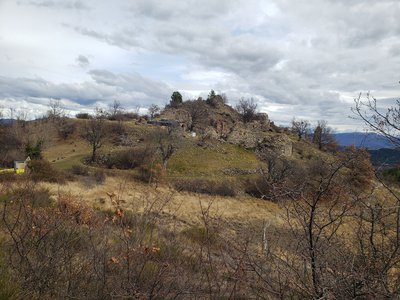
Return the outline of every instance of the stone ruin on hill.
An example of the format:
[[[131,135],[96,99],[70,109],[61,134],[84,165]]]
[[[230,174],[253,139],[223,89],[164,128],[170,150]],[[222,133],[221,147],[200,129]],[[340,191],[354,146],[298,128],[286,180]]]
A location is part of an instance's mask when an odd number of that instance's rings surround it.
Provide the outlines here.
[[[266,113],[260,113],[256,114],[253,120],[245,123],[241,115],[232,107],[224,103],[223,99],[217,95],[214,99],[212,105],[203,100],[185,101],[178,107],[168,107],[162,113],[160,118],[167,120],[176,120],[184,130],[195,132],[200,135],[205,135],[211,138],[242,146],[248,149],[257,149],[262,151],[267,148],[275,152],[285,156],[292,156],[292,141],[284,134],[277,134]]]

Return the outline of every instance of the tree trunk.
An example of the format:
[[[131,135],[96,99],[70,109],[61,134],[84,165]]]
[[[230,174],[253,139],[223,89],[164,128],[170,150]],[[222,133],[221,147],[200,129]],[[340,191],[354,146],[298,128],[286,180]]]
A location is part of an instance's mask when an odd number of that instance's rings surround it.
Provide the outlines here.
[[[92,163],[95,162],[96,158],[96,151],[97,149],[95,145],[93,145],[92,150],[92,154],[91,161]]]

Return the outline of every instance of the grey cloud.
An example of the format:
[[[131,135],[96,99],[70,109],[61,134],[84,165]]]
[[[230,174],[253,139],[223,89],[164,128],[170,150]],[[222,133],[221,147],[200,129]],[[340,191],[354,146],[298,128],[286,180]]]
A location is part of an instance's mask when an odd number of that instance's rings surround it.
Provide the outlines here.
[[[287,104],[291,105],[303,103],[306,107],[322,101],[336,105],[338,91],[351,93],[370,88],[371,84],[383,87],[382,73],[389,75],[382,64],[390,54],[396,54],[395,47],[388,51],[382,44],[389,39],[397,37],[397,28],[398,4],[394,1],[333,1],[301,0],[297,2],[286,0],[274,1],[282,14],[269,21],[267,17],[259,20],[256,31],[240,23],[240,18],[249,16],[242,15],[241,9],[247,4],[243,1],[207,1],[201,5],[196,6],[194,1],[179,2],[173,1],[143,1],[135,1],[130,10],[136,18],[126,21],[122,30],[107,34],[81,29],[81,33],[93,36],[110,44],[125,47],[140,47],[149,51],[158,51],[184,57],[205,69],[220,70],[233,74],[243,82],[244,92],[256,94],[272,103]],[[284,28],[281,39],[287,39],[288,43],[277,43],[264,38],[262,32],[271,27],[272,21],[275,28]],[[288,61],[282,70],[275,69],[282,61]],[[141,28],[141,31],[128,32],[133,28]]]
[[[400,56],[400,44],[396,44],[392,46],[391,46],[389,50],[388,49],[388,54],[391,56],[397,57]]]
[[[73,28],[77,32],[83,35],[94,38],[98,40],[102,41],[114,46],[118,46],[122,48],[129,48],[140,45],[138,41],[136,40],[135,36],[135,32],[129,29],[127,29],[109,34],[109,33],[100,32],[95,30],[77,26],[72,26],[68,24],[62,24],[66,27]]]
[[[188,20],[194,20],[199,19],[205,22],[209,20],[225,14],[235,7],[236,0],[202,1],[201,6],[197,0],[191,0],[179,2],[179,3],[173,0],[157,1],[159,0],[137,0],[131,5],[130,10],[133,15],[140,18],[145,17],[157,21],[172,21],[181,19]]]
[[[184,89],[202,92],[214,88],[227,92],[233,103],[241,95],[258,97],[261,107],[283,107],[276,116],[284,118],[284,108],[291,113],[318,119],[326,117],[339,124],[349,112],[348,107],[342,102],[344,98],[369,89],[377,90],[377,97],[397,91],[391,83],[399,80],[400,58],[399,46],[400,36],[400,7],[398,1],[348,0],[276,0],[268,1],[254,0],[186,1],[164,0],[137,0],[128,2],[120,0],[112,2],[87,0],[93,8],[85,19],[63,18],[71,25],[65,25],[78,34],[90,44],[93,38],[104,43],[105,54],[110,49],[121,48],[128,58],[142,63],[129,67],[138,72],[120,73],[121,69],[129,69],[119,61],[117,66],[109,59],[101,65],[94,65],[100,60],[90,62],[89,80],[78,84],[58,85],[47,82],[31,82],[25,78],[21,83],[23,88],[20,93],[15,89],[13,93],[37,95],[43,94],[47,83],[52,95],[70,95],[88,93],[83,99],[110,99],[114,96],[129,101],[154,102],[167,99],[172,89]],[[193,70],[198,70],[223,75],[209,79],[206,83],[195,83],[196,75],[185,81],[185,76]],[[36,4],[54,8],[67,8],[78,1],[37,1]],[[74,16],[73,9],[65,9],[65,16]],[[150,79],[165,76],[165,83]],[[146,62],[147,57],[156,57],[156,62]],[[186,65],[177,67],[171,61],[178,62]],[[91,52],[81,49],[77,54]],[[87,64],[78,58],[77,63]],[[160,71],[175,70],[170,73]],[[9,89],[5,85],[3,93]],[[174,57],[169,62],[167,57]]]
[[[18,1],[19,4],[27,4],[33,6],[46,8],[67,9],[83,10],[87,10],[90,8],[82,1],[78,0],[74,1],[60,0],[55,1],[49,0],[44,0],[40,1]]]
[[[106,70],[91,70],[89,73],[97,84],[107,86],[115,87],[122,90],[126,92],[139,93],[143,95],[147,98],[158,99],[158,101],[164,100],[171,90],[166,84],[145,78],[137,73],[123,74],[118,74],[118,75]]]
[[[37,98],[43,98],[70,99],[83,104],[91,104],[100,99],[108,93],[105,91],[100,91],[89,83],[73,84],[55,84],[40,78],[12,78],[0,76],[0,89],[1,87],[0,97],[9,98],[7,97],[22,98],[26,97]]]
[[[164,84],[147,79],[137,74],[114,74],[108,71],[100,70],[94,70],[89,72],[94,81],[87,81],[80,83],[65,83],[57,84],[41,78],[13,78],[0,76],[0,98],[25,98],[48,99],[52,98],[59,99],[67,99],[82,105],[92,105],[98,102],[108,103],[118,98],[127,108],[132,108],[139,104],[145,106],[150,102],[162,104],[171,92],[170,88]]]
[[[90,65],[90,61],[89,60],[86,56],[82,55],[80,55],[76,58],[76,62],[83,68],[85,68],[89,66]]]

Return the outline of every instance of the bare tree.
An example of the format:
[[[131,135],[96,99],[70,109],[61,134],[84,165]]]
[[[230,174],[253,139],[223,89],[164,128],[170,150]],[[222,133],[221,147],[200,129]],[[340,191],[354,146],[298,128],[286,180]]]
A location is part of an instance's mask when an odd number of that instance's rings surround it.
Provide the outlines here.
[[[222,100],[224,104],[228,104],[228,98],[226,94],[224,93],[223,93],[220,95]]]
[[[51,120],[55,121],[65,117],[66,113],[65,112],[65,108],[62,103],[61,100],[57,99],[51,99],[49,102],[49,109],[47,112],[47,117]]]
[[[17,110],[13,107],[10,107],[9,110],[9,115],[10,119],[14,119],[16,111]]]
[[[396,100],[396,105],[389,108],[385,110],[378,107],[377,99],[368,92],[363,100],[362,93],[360,93],[357,98],[354,99],[355,105],[352,109],[353,113],[358,117],[372,130],[376,132],[385,136],[389,140],[396,146],[400,146],[400,100]]]
[[[156,115],[157,114],[160,112],[160,108],[159,106],[155,104],[151,104],[149,108],[148,109],[149,115],[150,113],[150,118],[153,119]]]
[[[282,190],[287,191],[280,202],[286,210],[286,221],[290,229],[287,238],[290,242],[284,246],[289,255],[283,255],[278,247],[270,249],[268,255],[272,255],[271,259],[276,260],[279,268],[284,271],[280,275],[285,281],[290,282],[291,287],[304,298],[322,299],[331,297],[344,299],[349,297],[345,288],[350,290],[351,283],[342,284],[344,279],[352,275],[351,265],[352,259],[352,253],[346,246],[343,238],[340,233],[348,224],[347,220],[353,216],[354,211],[362,201],[364,194],[353,186],[354,172],[349,172],[356,164],[360,157],[358,152],[350,152],[345,155],[326,161],[319,159],[314,160],[301,172],[290,170],[288,179],[289,183],[279,189],[280,195]],[[368,191],[368,182],[365,182],[364,190]],[[299,174],[293,176],[294,172]]]
[[[302,138],[305,138],[309,131],[310,124],[308,120],[297,120],[294,118],[293,117],[292,124],[292,131],[297,134],[299,142]]]
[[[337,145],[337,144],[332,134],[332,130],[328,125],[327,121],[323,120],[319,120],[316,127],[315,126],[313,137],[313,143],[321,150],[332,150],[336,149]]]
[[[163,171],[167,169],[168,163],[173,154],[175,153],[179,146],[180,142],[179,131],[179,127],[171,125],[166,128],[161,128],[154,134],[153,139],[161,155]]]
[[[363,289],[367,295],[376,298],[398,298],[400,295],[400,282],[398,276],[398,270],[400,267],[400,197],[397,190],[383,181],[377,172],[376,177],[386,193],[385,201],[381,201],[375,197],[371,197],[368,201],[364,201],[362,206],[357,213],[357,238],[358,267],[355,271],[358,281],[363,283]],[[395,105],[387,109],[383,109],[378,106],[378,100],[368,92],[364,98],[361,93],[354,99],[355,105],[352,109],[353,113],[367,125],[369,129],[378,133],[384,136],[396,146],[400,147],[400,100],[397,100]]]
[[[255,117],[257,113],[257,104],[253,98],[248,99],[242,98],[236,106],[236,110],[241,116],[244,123],[250,122],[250,121],[254,120]]]
[[[133,110],[133,114],[137,116],[139,119],[140,115],[140,109],[141,109],[140,105],[136,105]]]
[[[112,104],[109,105],[109,115],[110,115],[109,119],[112,120],[120,120],[122,115],[123,110],[124,110],[119,100],[114,100]]]
[[[191,122],[189,128],[190,131],[194,131],[192,130],[203,121],[207,114],[207,110],[205,101],[201,100],[196,100],[192,101],[187,101],[184,103],[184,107],[189,113],[191,118]]]
[[[163,165],[163,169],[165,170],[167,169],[167,165],[169,161],[169,160],[175,151],[175,148],[173,144],[166,141],[167,140],[160,135],[159,137],[158,144],[158,149],[160,150],[162,158]]]
[[[104,139],[106,135],[105,130],[105,114],[103,110],[96,108],[95,113],[92,118],[86,121],[83,134],[82,132],[82,137],[91,145],[92,149],[92,153],[90,161],[95,163],[97,151],[103,144]]]

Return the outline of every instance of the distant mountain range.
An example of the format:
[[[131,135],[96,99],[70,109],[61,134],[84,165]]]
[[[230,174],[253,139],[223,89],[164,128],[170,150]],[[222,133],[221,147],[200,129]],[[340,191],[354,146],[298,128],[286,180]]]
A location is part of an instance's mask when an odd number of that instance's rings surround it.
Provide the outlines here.
[[[17,120],[13,119],[0,119],[0,125],[9,125],[15,122]]]
[[[361,147],[366,148],[370,150],[376,150],[384,148],[388,149],[392,149],[396,148],[388,139],[383,136],[375,133],[351,132],[349,133],[339,133],[333,134],[337,142],[341,147],[345,147],[354,145],[356,147]]]
[[[396,166],[400,165],[400,148],[396,148],[388,139],[383,136],[376,133],[350,132],[352,133],[338,133],[334,134],[335,139],[340,147],[346,147],[354,145],[354,146],[359,148],[362,147],[368,149],[371,156],[371,160],[374,166],[388,168],[386,167]]]

